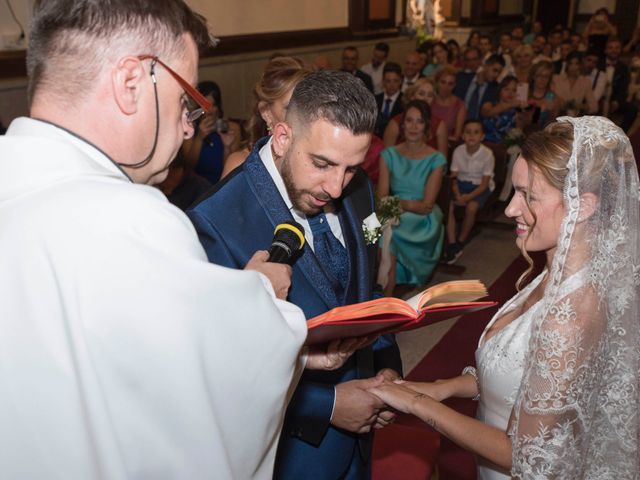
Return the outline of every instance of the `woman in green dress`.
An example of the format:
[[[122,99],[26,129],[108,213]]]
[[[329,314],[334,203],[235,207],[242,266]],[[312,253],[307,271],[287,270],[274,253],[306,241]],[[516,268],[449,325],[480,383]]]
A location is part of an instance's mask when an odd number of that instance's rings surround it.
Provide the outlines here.
[[[387,296],[392,295],[396,284],[422,285],[426,283],[440,257],[443,243],[443,214],[436,201],[446,170],[446,160],[442,153],[438,152],[427,144],[431,114],[429,105],[422,100],[413,100],[407,104],[402,126],[406,140],[398,145],[387,148],[381,154],[378,192],[381,197],[393,195],[399,198],[403,213],[399,224],[393,228],[390,251],[391,255],[391,265],[384,291]]]

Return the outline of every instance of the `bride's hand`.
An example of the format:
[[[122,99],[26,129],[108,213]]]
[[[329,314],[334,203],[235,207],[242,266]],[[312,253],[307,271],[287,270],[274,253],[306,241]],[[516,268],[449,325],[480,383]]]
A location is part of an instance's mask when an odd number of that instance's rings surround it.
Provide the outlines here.
[[[376,387],[371,388],[368,391],[382,400],[386,404],[400,412],[414,414],[415,403],[428,396],[410,388],[404,383],[397,383],[385,381],[384,383]]]
[[[438,401],[444,400],[450,397],[451,395],[448,388],[448,380],[437,380],[433,382],[421,382],[399,381],[402,385],[418,393],[421,393],[429,396]]]

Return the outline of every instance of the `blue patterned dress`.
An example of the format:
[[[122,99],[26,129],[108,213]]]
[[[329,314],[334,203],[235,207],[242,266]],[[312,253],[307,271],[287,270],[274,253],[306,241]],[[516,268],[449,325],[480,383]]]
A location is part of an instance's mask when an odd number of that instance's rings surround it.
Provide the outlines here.
[[[426,215],[417,214],[412,212],[404,212],[400,219],[400,224],[394,227],[391,243],[391,253],[397,257],[396,278],[397,284],[406,284],[423,285],[430,276],[441,255],[444,235],[443,216],[441,209],[435,204],[430,214]],[[418,200],[423,198],[425,185],[431,173],[439,167],[443,167],[446,173],[446,160],[442,153],[436,151],[422,159],[409,159],[400,155],[395,147],[389,147],[381,153],[390,173],[390,194],[396,196],[402,200]]]

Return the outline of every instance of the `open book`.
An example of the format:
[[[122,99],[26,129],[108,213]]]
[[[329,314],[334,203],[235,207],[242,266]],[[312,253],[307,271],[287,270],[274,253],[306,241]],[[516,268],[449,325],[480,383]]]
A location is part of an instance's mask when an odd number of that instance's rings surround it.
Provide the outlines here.
[[[477,300],[488,295],[483,283],[477,280],[461,280],[441,283],[428,288],[410,299],[406,300],[390,297],[381,298],[356,304],[337,307],[307,321],[308,333],[306,345],[324,343],[337,338],[344,338],[403,331],[423,327],[453,317],[494,306],[498,302]]]

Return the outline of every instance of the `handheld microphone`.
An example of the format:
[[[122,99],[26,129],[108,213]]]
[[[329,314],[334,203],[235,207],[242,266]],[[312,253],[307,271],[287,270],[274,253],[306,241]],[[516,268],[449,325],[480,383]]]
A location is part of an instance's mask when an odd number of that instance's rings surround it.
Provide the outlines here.
[[[268,262],[290,264],[297,258],[297,254],[303,247],[305,242],[304,231],[303,227],[298,222],[286,222],[276,226],[272,243],[268,251],[269,255]]]

